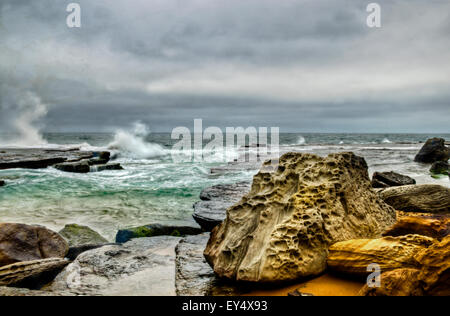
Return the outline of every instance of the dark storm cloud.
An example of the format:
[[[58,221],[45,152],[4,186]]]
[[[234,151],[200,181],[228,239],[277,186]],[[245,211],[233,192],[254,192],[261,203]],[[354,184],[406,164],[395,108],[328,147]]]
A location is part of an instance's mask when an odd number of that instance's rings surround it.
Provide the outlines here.
[[[369,29],[365,23],[367,15],[365,9],[369,1],[255,0],[141,0],[95,1],[79,0],[82,10],[82,29],[68,29],[65,24],[67,1],[47,0],[33,1],[3,0],[0,5],[0,130],[14,129],[15,118],[26,110],[33,112],[37,103],[47,105],[48,113],[37,118],[51,131],[76,130],[109,130],[141,120],[149,124],[152,130],[170,130],[179,125],[190,125],[194,118],[204,118],[205,124],[218,126],[257,125],[281,126],[282,131],[362,131],[449,132],[445,118],[449,117],[450,62],[446,53],[450,48],[448,12],[450,8],[448,1],[425,2],[417,0],[381,1],[383,24],[382,29]],[[23,104],[30,100],[36,101],[29,105]]]

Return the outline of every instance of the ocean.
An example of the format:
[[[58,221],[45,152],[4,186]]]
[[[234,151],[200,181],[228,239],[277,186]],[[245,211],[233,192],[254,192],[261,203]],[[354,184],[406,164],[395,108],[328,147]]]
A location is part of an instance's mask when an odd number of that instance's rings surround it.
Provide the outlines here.
[[[83,149],[108,150],[113,152],[115,162],[121,163],[125,170],[97,172],[86,174],[77,174],[65,173],[52,168],[37,170],[24,170],[18,169],[0,170],[0,179],[6,180],[8,185],[0,189],[0,221],[42,225],[57,231],[70,223],[86,225],[96,230],[112,242],[118,229],[152,223],[175,224],[193,224],[193,204],[198,201],[201,190],[212,185],[232,183],[251,179],[258,170],[254,168],[226,168],[221,172],[211,173],[211,169],[227,166],[220,155],[203,162],[173,162],[171,154],[172,147],[176,140],[172,140],[169,133],[144,134],[140,132],[120,131],[116,133],[58,133],[44,134],[45,146],[52,148],[59,147],[66,148],[79,147]],[[395,171],[415,178],[419,184],[430,183],[439,184],[450,187],[449,177],[432,178],[428,170],[430,166],[413,162],[414,157],[426,140],[432,137],[440,137],[450,140],[450,134],[324,134],[290,133],[280,135],[280,153],[292,151],[325,155],[334,152],[352,151],[365,158],[368,163],[370,176],[374,171]],[[226,157],[227,161],[232,162],[239,155],[239,151]]]

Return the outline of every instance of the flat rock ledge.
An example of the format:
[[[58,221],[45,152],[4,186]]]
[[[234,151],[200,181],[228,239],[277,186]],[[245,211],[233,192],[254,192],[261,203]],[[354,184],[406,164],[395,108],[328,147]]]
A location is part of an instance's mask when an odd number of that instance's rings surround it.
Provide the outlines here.
[[[226,217],[226,210],[241,200],[243,196],[249,192],[251,187],[251,182],[240,182],[235,184],[218,185],[207,188],[202,191],[200,195],[201,201],[194,204],[194,212],[193,217],[198,224],[206,231],[211,231],[216,226],[223,222]]]
[[[69,292],[79,295],[108,296],[171,296],[176,295],[175,284],[175,249],[181,238],[168,236],[145,238],[134,239],[122,245],[112,245],[103,247],[85,252],[78,256],[76,260],[64,269],[56,278],[52,284],[44,289],[54,292]]]

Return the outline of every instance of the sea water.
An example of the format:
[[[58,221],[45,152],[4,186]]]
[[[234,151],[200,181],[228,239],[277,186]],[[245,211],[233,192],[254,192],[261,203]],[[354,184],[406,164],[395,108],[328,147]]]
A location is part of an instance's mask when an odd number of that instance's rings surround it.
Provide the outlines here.
[[[80,133],[44,134],[47,147],[79,147],[83,149],[110,150],[116,157],[114,162],[121,163],[125,170],[118,171],[107,171],[82,174],[65,173],[52,168],[37,170],[24,170],[20,169],[0,170],[0,179],[6,180],[8,185],[0,189],[0,221],[43,225],[55,230],[60,230],[65,224],[74,223],[86,225],[94,229],[113,242],[117,229],[154,223],[182,225],[194,223],[192,217],[194,203],[198,201],[201,190],[212,185],[231,183],[252,179],[257,170],[236,169],[217,174],[211,174],[211,168],[216,168],[227,164],[220,159],[201,162],[172,162],[171,149],[176,140],[172,140],[169,133],[148,134],[145,129],[132,131],[120,131],[112,134]],[[429,166],[413,162],[414,157],[428,138],[435,137],[450,139],[450,135],[411,134],[299,134],[280,134],[280,152],[292,151],[325,155],[334,152],[351,151],[365,158],[368,163],[370,175],[375,171],[395,171],[415,178],[418,183],[435,183],[450,187],[449,177],[432,178],[429,172]],[[232,155],[226,158],[231,161],[236,158]]]

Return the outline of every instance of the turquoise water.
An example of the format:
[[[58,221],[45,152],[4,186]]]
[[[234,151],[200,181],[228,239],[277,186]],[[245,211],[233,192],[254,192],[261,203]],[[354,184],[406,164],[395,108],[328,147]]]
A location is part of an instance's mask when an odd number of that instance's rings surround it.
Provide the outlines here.
[[[85,224],[97,230],[112,241],[117,230],[126,227],[153,223],[192,224],[192,206],[198,199],[198,195],[203,188],[216,184],[250,180],[257,170],[231,170],[218,174],[211,174],[210,169],[225,165],[222,161],[174,163],[170,154],[173,143],[169,134],[135,135],[131,132],[123,135],[105,134],[48,134],[44,136],[50,147],[61,145],[67,147],[76,146],[88,149],[111,149],[116,156],[115,160],[123,165],[124,170],[85,174],[76,174],[64,173],[52,168],[37,170],[0,170],[0,179],[6,180],[8,185],[0,189],[0,220],[4,222],[17,222],[43,225],[58,231],[67,223]],[[445,137],[449,141],[450,135],[418,135],[382,134],[376,135],[336,134],[282,134],[280,138],[281,152],[290,151],[309,152],[325,155],[332,152],[353,151],[367,159],[371,172],[393,170],[415,177],[419,183],[438,183],[449,187],[449,178],[432,179],[428,171],[429,166],[414,163],[413,158],[425,140],[433,136]]]

